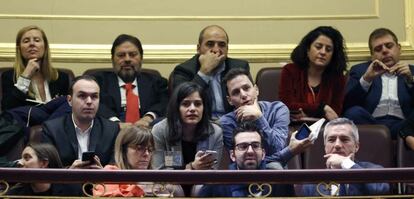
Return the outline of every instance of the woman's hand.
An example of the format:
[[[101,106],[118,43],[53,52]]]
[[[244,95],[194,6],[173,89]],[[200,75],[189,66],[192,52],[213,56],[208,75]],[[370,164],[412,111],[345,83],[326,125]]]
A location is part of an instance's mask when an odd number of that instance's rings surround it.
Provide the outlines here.
[[[308,116],[304,113],[302,108],[300,108],[296,111],[290,111],[290,116],[292,121],[296,121],[299,120],[304,117],[306,117]]]
[[[195,156],[195,157],[194,161],[190,163],[191,168],[195,170],[205,170],[212,169],[212,168],[216,162],[213,155],[212,154],[206,153],[203,151],[198,151]]]
[[[329,120],[337,119],[338,117],[337,113],[328,105],[325,105],[324,107],[325,117],[328,121]]]
[[[27,64],[27,67],[26,65],[24,72],[23,70],[22,76],[27,78],[30,79],[34,76],[34,74],[40,70],[40,65],[37,58],[33,58],[35,59],[30,59]]]

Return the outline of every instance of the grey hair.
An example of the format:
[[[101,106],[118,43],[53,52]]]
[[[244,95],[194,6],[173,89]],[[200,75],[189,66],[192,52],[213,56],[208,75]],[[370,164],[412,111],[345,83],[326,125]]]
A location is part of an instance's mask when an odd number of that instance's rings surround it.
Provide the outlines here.
[[[352,135],[355,141],[358,142],[359,142],[359,135],[357,126],[355,125],[353,121],[347,118],[338,118],[333,120],[332,120],[327,123],[324,128],[324,136],[323,134],[324,140],[324,144],[325,142],[327,133],[327,129],[332,126],[341,125],[347,124],[351,126],[352,130]]]

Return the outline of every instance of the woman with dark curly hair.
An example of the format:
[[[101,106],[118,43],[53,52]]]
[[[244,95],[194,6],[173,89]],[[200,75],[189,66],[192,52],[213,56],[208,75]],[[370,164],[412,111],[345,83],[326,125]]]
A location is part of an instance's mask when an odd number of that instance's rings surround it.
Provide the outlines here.
[[[308,33],[301,41],[291,54],[292,63],[285,65],[282,70],[281,81],[279,91],[280,100],[285,103],[291,111],[291,116],[293,120],[299,120],[304,117],[323,117],[329,120],[335,119],[341,114],[344,96],[344,92],[346,80],[345,73],[347,65],[347,57],[344,39],[340,32],[334,28],[329,26],[320,26]]]

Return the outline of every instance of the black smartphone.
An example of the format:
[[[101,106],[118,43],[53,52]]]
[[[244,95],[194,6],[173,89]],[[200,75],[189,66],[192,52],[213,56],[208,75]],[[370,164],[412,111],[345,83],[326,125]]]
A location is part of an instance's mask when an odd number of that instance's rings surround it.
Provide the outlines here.
[[[85,161],[90,161],[92,164],[94,161],[95,152],[93,151],[87,151],[82,153],[82,159],[80,160]]]
[[[311,131],[306,123],[303,123],[299,129],[295,137],[297,140],[301,140],[305,139],[310,135]]]

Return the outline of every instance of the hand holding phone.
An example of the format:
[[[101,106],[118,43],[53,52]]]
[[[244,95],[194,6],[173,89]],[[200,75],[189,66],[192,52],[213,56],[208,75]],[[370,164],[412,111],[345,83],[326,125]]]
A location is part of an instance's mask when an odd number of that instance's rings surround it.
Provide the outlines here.
[[[302,140],[308,138],[311,132],[311,131],[307,124],[305,123],[303,123],[296,134],[295,138],[298,140]]]
[[[82,153],[82,159],[80,160],[85,161],[90,161],[90,163],[94,163],[95,162],[94,160],[95,152],[93,151],[87,151]]]
[[[205,153],[206,154],[211,155],[209,156],[213,157],[213,160],[217,160],[218,159],[218,155],[217,151],[210,150],[206,150]]]

